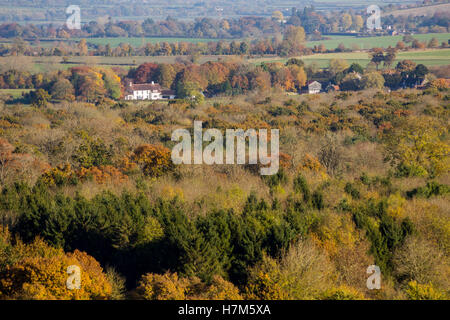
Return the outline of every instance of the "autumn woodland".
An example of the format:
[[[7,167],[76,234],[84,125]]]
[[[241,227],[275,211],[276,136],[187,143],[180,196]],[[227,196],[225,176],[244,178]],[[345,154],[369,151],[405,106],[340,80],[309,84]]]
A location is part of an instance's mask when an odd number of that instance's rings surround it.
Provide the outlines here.
[[[448,17],[440,13],[431,17],[394,16],[385,22],[397,29],[410,28],[397,45],[367,49],[368,64],[335,56],[321,66],[307,61],[304,56],[345,52],[354,53],[363,49],[347,46],[331,49],[308,46],[308,42],[334,32],[362,32],[365,13],[345,9],[344,18],[335,19],[344,13],[300,8],[262,18],[218,18],[201,29],[193,21],[170,20],[139,22],[145,35],[216,38],[210,42],[155,42],[142,46],[95,46],[89,41],[106,32],[108,37],[142,35],[135,24],[110,21],[101,27],[92,23],[71,34],[66,28],[6,22],[0,26],[0,300],[9,300],[335,300],[448,300],[450,296],[449,140],[450,65],[432,65],[400,57],[405,53],[437,52],[448,59],[448,44],[431,39],[425,43],[413,38],[412,32],[448,32]],[[177,129],[193,130],[194,121],[202,121],[203,130],[252,129],[279,129],[279,169],[275,175],[260,175],[261,164],[175,164],[172,160],[172,133]],[[175,99],[125,100],[130,83],[146,85],[153,82],[174,95]],[[74,265],[81,269],[80,289],[67,289],[67,267]],[[375,265],[381,270],[381,288],[368,288],[368,267]],[[32,39],[56,38],[62,41],[51,48],[34,43]],[[102,62],[105,57],[120,58],[128,64]],[[320,93],[307,92],[314,81],[321,85]],[[38,68],[35,59],[56,58]],[[402,10],[401,4],[389,10]],[[172,60],[157,60],[164,55]],[[73,61],[84,56],[83,63]]]

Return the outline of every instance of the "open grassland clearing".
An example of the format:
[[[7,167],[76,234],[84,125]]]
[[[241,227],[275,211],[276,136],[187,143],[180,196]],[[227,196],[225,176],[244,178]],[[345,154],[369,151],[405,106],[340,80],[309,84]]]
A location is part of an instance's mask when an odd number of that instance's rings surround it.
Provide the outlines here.
[[[64,70],[73,67],[83,65],[99,65],[103,67],[121,67],[127,69],[139,66],[140,64],[148,62],[174,64],[178,59],[188,60],[188,56],[148,56],[114,57],[92,56],[71,56],[67,57],[67,62],[63,62],[63,57],[50,57],[44,56],[42,57],[21,57],[17,59],[13,57],[0,57],[0,65],[6,66],[9,65],[17,67],[19,63],[15,60],[20,60],[20,69],[29,71],[34,73],[39,72],[46,72],[54,70]],[[200,56],[196,62],[201,64],[210,61],[217,61],[221,59],[227,59],[233,56]]]
[[[442,66],[450,64],[450,49],[440,49],[436,50],[429,50],[417,51],[399,52],[397,55],[396,61],[405,60],[411,60],[419,64],[423,64],[427,66]],[[332,59],[346,59],[350,64],[355,62],[365,66],[370,62],[369,53],[365,52],[351,52],[349,53],[339,53],[317,54],[299,57],[301,59],[307,64],[315,63],[320,67],[327,67]],[[253,59],[249,60],[254,63],[269,62],[285,62],[288,60],[278,58],[267,58]]]
[[[450,3],[445,3],[447,4],[441,4],[421,7],[408,9],[398,10],[392,12],[388,12],[384,15],[393,15],[394,17],[403,16],[431,16],[435,14],[436,13],[441,12],[450,11]]]
[[[386,48],[390,46],[395,47],[397,43],[403,39],[403,36],[399,35],[400,36],[390,36],[368,37],[346,36],[324,36],[331,39],[327,40],[317,41],[311,41],[307,42],[307,47],[313,47],[322,44],[328,49],[333,49],[337,48],[340,44],[344,44],[346,48],[351,48],[355,45],[362,49],[370,49],[376,47],[381,47]],[[429,42],[432,38],[436,38],[439,42],[439,43],[446,42],[450,39],[450,33],[431,33],[427,34],[419,34],[413,35],[413,38],[418,40],[422,42]]]
[[[92,56],[81,57],[79,56],[69,56],[66,63],[62,57],[21,57],[17,59],[13,57],[0,57],[0,64],[5,66],[11,65],[34,73],[39,72],[46,72],[54,70],[64,70],[73,67],[83,65],[97,65],[108,68],[115,67],[120,67],[126,69],[139,66],[140,64],[148,62],[159,63],[166,63],[170,64],[180,60],[188,60],[189,56],[148,56],[114,57]],[[423,64],[427,66],[443,66],[450,65],[450,49],[426,49],[428,50],[399,52],[398,51],[396,61],[407,60],[411,60],[419,64]],[[369,53],[365,52],[351,52],[347,53],[339,53],[317,54],[299,57],[308,65],[315,63],[321,68],[327,67],[332,59],[344,59],[351,63],[355,62],[365,67],[370,62]],[[201,64],[210,61],[216,61],[234,59],[241,59],[241,57],[233,56],[217,56],[205,55],[198,58],[197,63]],[[246,60],[252,63],[258,64],[264,62],[286,62],[287,58],[274,57],[253,58]]]
[[[89,43],[96,45],[102,45],[104,46],[108,44],[112,47],[116,47],[123,43],[127,43],[134,47],[139,47],[144,45],[147,43],[163,43],[161,42],[176,43],[183,42],[194,43],[214,41],[219,41],[220,39],[193,38],[167,37],[116,37],[107,37],[105,38],[89,38],[85,40]],[[78,41],[81,39],[74,39]]]
[[[14,98],[21,98],[23,93],[27,93],[31,91],[31,89],[0,89],[0,97],[3,96],[11,96]]]

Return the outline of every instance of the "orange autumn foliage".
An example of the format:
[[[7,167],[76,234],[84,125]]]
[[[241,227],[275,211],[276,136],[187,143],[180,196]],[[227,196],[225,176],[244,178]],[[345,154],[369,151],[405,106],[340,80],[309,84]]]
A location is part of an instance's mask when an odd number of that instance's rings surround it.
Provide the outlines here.
[[[326,170],[317,158],[307,153],[304,157],[303,156],[302,162],[298,168],[299,171],[301,171],[307,170],[318,173],[324,172],[325,174]]]
[[[104,184],[108,182],[122,183],[127,181],[129,177],[124,174],[118,169],[110,165],[105,165],[105,166],[85,168],[81,168],[77,175],[82,179],[91,177],[96,183],[100,184]]]
[[[150,273],[143,275],[136,291],[136,293],[140,299],[151,300],[243,300],[239,292],[238,288],[234,286],[231,282],[224,280],[221,276],[214,275],[209,285],[203,282],[198,277],[185,278],[179,277],[177,273],[172,273],[168,272],[162,275]]]
[[[168,148],[157,145],[153,145],[145,144],[136,148],[132,155],[130,160],[136,163],[141,169],[144,174],[153,177],[158,177],[163,175],[174,170],[174,165],[171,159],[171,152]]]
[[[38,176],[50,166],[46,163],[41,161],[29,154],[14,153],[15,147],[8,142],[7,140],[0,138],[0,183],[2,184],[6,183],[9,178],[18,176],[30,178],[30,176],[35,172]]]
[[[8,243],[15,261],[4,268],[0,271],[0,299],[60,300],[85,300],[98,299],[103,300],[108,298],[112,291],[112,286],[108,281],[100,265],[94,258],[83,252],[76,250],[72,253],[67,254],[61,249],[57,249],[49,246],[42,240],[38,238],[31,244],[23,244],[20,240],[13,246]],[[68,278],[67,268],[72,265],[77,265],[81,270],[81,289],[68,290],[66,282]],[[7,229],[0,228],[3,242],[10,240]]]

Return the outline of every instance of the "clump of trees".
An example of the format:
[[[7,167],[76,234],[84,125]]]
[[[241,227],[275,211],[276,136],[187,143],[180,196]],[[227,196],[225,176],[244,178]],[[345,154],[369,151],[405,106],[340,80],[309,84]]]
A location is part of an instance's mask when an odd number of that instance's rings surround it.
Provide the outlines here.
[[[10,70],[0,75],[0,87],[11,89],[21,88],[36,89],[36,91],[31,91],[26,98],[34,105],[41,108],[46,106],[50,100],[59,101],[73,101],[76,99],[88,102],[95,102],[106,98],[115,99],[119,99],[122,95],[122,86],[120,77],[114,71],[107,69],[88,67],[75,67],[66,71],[32,74],[15,70]]]
[[[11,233],[0,232],[0,293],[2,298],[78,298],[60,286],[51,286],[46,279],[66,279],[66,263],[83,265],[89,277],[101,274],[82,296],[88,299],[155,299],[435,299],[448,298],[448,231],[446,226],[448,155],[446,104],[448,88],[387,92],[376,88],[359,92],[341,92],[318,95],[286,95],[277,90],[207,99],[198,107],[183,99],[168,102],[143,102],[93,106],[84,102],[49,102],[46,108],[17,104],[0,104],[0,178],[0,219],[3,230],[9,229]],[[197,118],[213,128],[280,128],[280,171],[271,177],[260,177],[257,166],[174,166],[170,159],[170,134],[175,126],[189,128]],[[182,75],[204,86],[223,83],[232,75],[237,81],[255,83],[297,88],[301,81],[288,75],[304,69],[301,59],[290,59],[284,64],[266,64],[254,67],[223,62],[198,65],[180,64],[180,73],[162,78],[168,81]],[[351,75],[362,82],[375,72],[375,66],[366,73],[357,66],[334,60],[327,73]],[[374,264],[382,269],[382,289],[377,292],[366,290],[367,267]],[[138,72],[143,82],[171,70],[165,65],[145,65]],[[83,71],[68,70],[67,81],[75,73],[80,80],[87,74]],[[408,62],[402,62],[398,70],[413,70]]]
[[[23,243],[20,239],[14,239],[7,228],[0,226],[0,245],[2,249],[0,264],[0,298],[5,299],[60,300],[104,300],[110,298],[112,293],[112,285],[100,265],[95,259],[84,252],[76,250],[72,253],[65,253],[61,248],[57,249],[50,246],[39,238],[28,244]],[[80,275],[82,285],[79,290],[68,290],[66,285],[67,275],[67,267],[77,265],[81,271]]]

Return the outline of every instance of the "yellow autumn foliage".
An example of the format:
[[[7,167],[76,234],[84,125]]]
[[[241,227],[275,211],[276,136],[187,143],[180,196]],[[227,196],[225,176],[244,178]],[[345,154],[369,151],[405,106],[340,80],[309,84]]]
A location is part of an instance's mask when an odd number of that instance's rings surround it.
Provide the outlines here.
[[[112,291],[112,286],[108,281],[100,265],[94,258],[83,252],[76,250],[72,253],[65,254],[63,250],[48,246],[43,240],[38,238],[32,243],[28,245],[18,240],[14,246],[8,242],[11,238],[4,229],[2,235],[2,244],[7,243],[13,261],[0,270],[0,299],[61,300],[85,300],[98,299],[103,300],[108,298]],[[66,282],[69,276],[67,269],[71,264],[79,267],[81,271],[81,289],[68,290]]]
[[[389,215],[393,217],[394,218],[403,218],[405,214],[405,210],[404,207],[406,203],[406,199],[404,199],[399,193],[390,195],[387,201],[388,207],[387,211]]]
[[[163,275],[155,274],[150,273],[143,275],[138,287],[137,290],[138,295],[143,299],[148,300],[183,300],[186,298],[186,294],[188,283],[187,279],[179,278],[177,273],[169,273],[169,272]]]
[[[416,281],[410,281],[406,289],[406,294],[409,300],[448,300],[449,297],[444,293],[435,288],[432,284],[421,284]]]
[[[143,275],[136,291],[138,298],[149,300],[199,300],[242,300],[239,290],[230,282],[217,275],[213,276],[210,284],[206,284],[196,277],[187,278],[179,277],[177,273],[172,273],[168,272],[162,275],[150,273]]]
[[[157,177],[161,176],[166,173],[174,170],[174,165],[171,159],[171,151],[163,146],[157,145],[152,145],[146,144],[138,147],[131,156],[131,161],[135,162],[141,169],[144,174],[153,177]]]
[[[356,289],[348,286],[343,285],[336,288],[334,288],[330,289],[325,292],[322,298],[324,300],[365,300],[365,298],[363,294]]]

